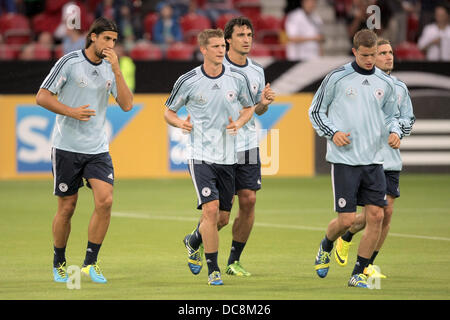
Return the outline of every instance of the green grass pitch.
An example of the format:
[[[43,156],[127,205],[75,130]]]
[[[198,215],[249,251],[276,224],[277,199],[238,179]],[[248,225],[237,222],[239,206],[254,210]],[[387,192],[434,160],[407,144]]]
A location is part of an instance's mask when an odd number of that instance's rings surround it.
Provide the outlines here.
[[[158,180],[118,180],[115,185],[113,211],[110,228],[99,255],[101,267],[109,282],[105,285],[95,284],[83,277],[80,290],[69,290],[65,284],[54,283],[52,276],[52,245],[51,224],[56,208],[56,198],[52,194],[52,180],[0,181],[0,300],[19,299],[157,299],[172,300],[283,299],[450,299],[450,276],[448,268],[450,253],[450,175],[418,175],[402,174],[401,179],[401,196],[396,203],[390,234],[375,262],[389,278],[381,281],[380,289],[368,290],[346,287],[355,261],[360,234],[354,237],[354,244],[350,249],[349,262],[346,267],[339,267],[333,258],[328,276],[322,280],[315,274],[313,261],[329,220],[334,217],[330,176],[298,179],[263,178],[263,189],[257,193],[256,223],[240,261],[253,275],[249,278],[238,278],[223,274],[224,287],[211,287],[207,285],[207,267],[197,276],[192,275],[187,267],[186,254],[182,241],[184,235],[192,231],[198,220],[199,212],[194,208],[196,201],[192,182],[188,179]],[[87,241],[87,226],[93,207],[92,192],[85,187],[80,190],[78,206],[72,221],[72,230],[66,253],[68,265],[79,265],[83,262]],[[219,265],[224,272],[231,242],[231,223],[236,211],[235,206],[228,226],[220,231]]]

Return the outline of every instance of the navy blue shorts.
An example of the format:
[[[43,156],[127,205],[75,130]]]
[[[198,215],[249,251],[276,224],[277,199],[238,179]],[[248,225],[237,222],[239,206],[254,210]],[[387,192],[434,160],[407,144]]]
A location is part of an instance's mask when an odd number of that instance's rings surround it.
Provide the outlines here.
[[[52,160],[52,171],[54,179],[54,195],[61,196],[68,196],[77,193],[79,188],[84,187],[83,178],[85,178],[87,186],[90,187],[88,180],[92,178],[101,180],[114,185],[114,170],[111,157],[108,152],[97,154],[86,154],[73,152],[52,148],[52,152],[51,156]]]
[[[386,190],[386,194],[396,198],[400,197],[399,183],[400,171],[384,171],[385,175],[387,188]]]
[[[211,163],[203,161],[196,160],[188,160],[188,167],[197,195],[197,209],[202,209],[202,205],[215,200],[219,200],[219,209],[223,211],[231,211],[232,207],[232,202],[235,191],[235,171],[236,165],[227,165]]]
[[[374,205],[382,207],[387,206],[386,195],[386,181],[384,172],[381,164],[355,166],[351,166],[343,164],[331,164],[331,171],[332,181],[334,196],[334,208],[336,212],[356,212],[357,206]]]
[[[257,190],[261,189],[261,165],[259,153],[259,148],[254,148],[246,151],[237,153],[238,162],[236,166],[235,180],[235,184],[236,192],[243,189]]]

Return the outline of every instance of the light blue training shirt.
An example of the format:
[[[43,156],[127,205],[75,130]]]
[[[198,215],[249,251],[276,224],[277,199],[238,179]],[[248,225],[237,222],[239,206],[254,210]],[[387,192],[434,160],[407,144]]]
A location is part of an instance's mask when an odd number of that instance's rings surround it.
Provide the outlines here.
[[[67,54],[59,59],[43,82],[40,88],[46,89],[57,95],[60,102],[70,107],[75,108],[88,104],[90,109],[95,110],[96,114],[87,121],[82,121],[63,115],[57,114],[52,136],[52,144],[55,148],[67,151],[89,154],[97,154],[109,151],[109,144],[105,126],[108,100],[111,93],[117,99],[117,91],[115,77],[109,62],[104,60],[97,64],[90,61],[86,56],[84,50],[79,50]]]
[[[261,95],[265,85],[265,80],[264,71],[261,65],[258,64],[249,58],[247,58],[245,65],[240,65],[233,63],[229,58],[227,53],[224,60],[224,66],[234,67],[244,72],[250,81],[251,93],[254,101],[257,103],[261,100]],[[237,142],[237,151],[240,152],[256,148],[258,147],[258,134],[256,129],[255,116],[254,114],[251,119],[238,131]],[[242,108],[239,104],[237,108]]]
[[[384,159],[381,151],[386,139],[385,131],[397,133],[401,137],[402,133],[398,124],[399,109],[394,82],[389,76],[376,67],[369,71],[359,67],[356,62],[352,62],[330,72],[322,82],[318,90],[315,94],[309,110],[310,121],[318,134],[327,138],[327,146],[326,161],[333,163],[337,163],[355,166],[359,165],[382,164]],[[338,148],[331,139],[337,131],[350,133],[349,139],[352,143]]]
[[[255,103],[252,96],[250,83],[244,72],[233,67],[222,66],[222,73],[215,77],[208,76],[201,65],[184,74],[176,81],[171,93],[165,104],[171,110],[176,112],[184,105],[190,115],[193,127],[187,145],[188,159],[198,160],[220,164],[233,164],[237,163],[236,150],[236,137],[226,133],[226,128],[229,123],[230,115],[234,121],[238,119],[240,110],[236,106],[237,102],[244,107],[252,107]]]
[[[400,114],[399,119],[399,125],[402,132],[402,137],[407,136],[411,134],[412,127],[415,121],[415,117],[413,113],[413,108],[411,100],[408,89],[405,83],[404,83],[393,76],[391,76],[394,82],[396,90],[396,96],[397,96]],[[400,149],[393,149],[386,143],[384,142],[382,152],[384,160],[383,166],[384,170],[389,171],[402,171],[402,161],[400,153]]]

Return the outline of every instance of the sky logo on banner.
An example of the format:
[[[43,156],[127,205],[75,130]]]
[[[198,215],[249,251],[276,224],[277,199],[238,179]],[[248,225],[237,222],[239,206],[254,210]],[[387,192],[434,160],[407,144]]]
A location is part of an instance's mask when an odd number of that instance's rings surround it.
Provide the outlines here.
[[[168,125],[169,145],[169,169],[172,171],[187,171],[187,163],[186,150],[189,137],[189,134],[183,134],[181,129]],[[276,123],[278,123],[291,107],[291,104],[277,104],[275,103],[270,105],[268,111],[261,116],[255,116],[256,127],[259,134],[258,141],[264,139],[269,130],[273,128]],[[184,106],[177,113],[178,117],[183,120],[187,118],[188,113]]]
[[[51,172],[51,137],[55,121],[55,114],[37,105],[18,105],[16,108],[16,161],[18,173],[43,172]],[[106,130],[111,142],[119,133],[136,115],[142,107],[140,105],[134,106],[132,110],[126,113],[121,110],[119,106],[111,105],[107,108]]]

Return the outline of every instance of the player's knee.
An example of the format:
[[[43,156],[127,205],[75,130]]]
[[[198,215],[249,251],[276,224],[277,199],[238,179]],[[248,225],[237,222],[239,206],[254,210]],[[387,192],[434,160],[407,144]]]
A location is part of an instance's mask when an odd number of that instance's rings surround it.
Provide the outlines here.
[[[217,225],[219,230],[229,224],[229,215],[220,215],[218,221]]]
[[[342,228],[349,229],[354,224],[355,220],[355,215],[353,214],[340,214],[338,218],[339,220],[339,222],[342,227]]]
[[[250,191],[252,192],[247,192],[240,195],[239,198],[239,202],[240,208],[244,210],[245,211],[252,211],[256,203],[256,192]]]
[[[57,214],[64,218],[69,219],[72,217],[75,211],[76,205],[76,200],[65,200],[60,202],[58,206],[58,210]]]
[[[95,206],[97,211],[106,212],[110,212],[110,210],[112,207],[113,199],[112,195],[107,195],[109,196],[104,196],[96,200]]]

